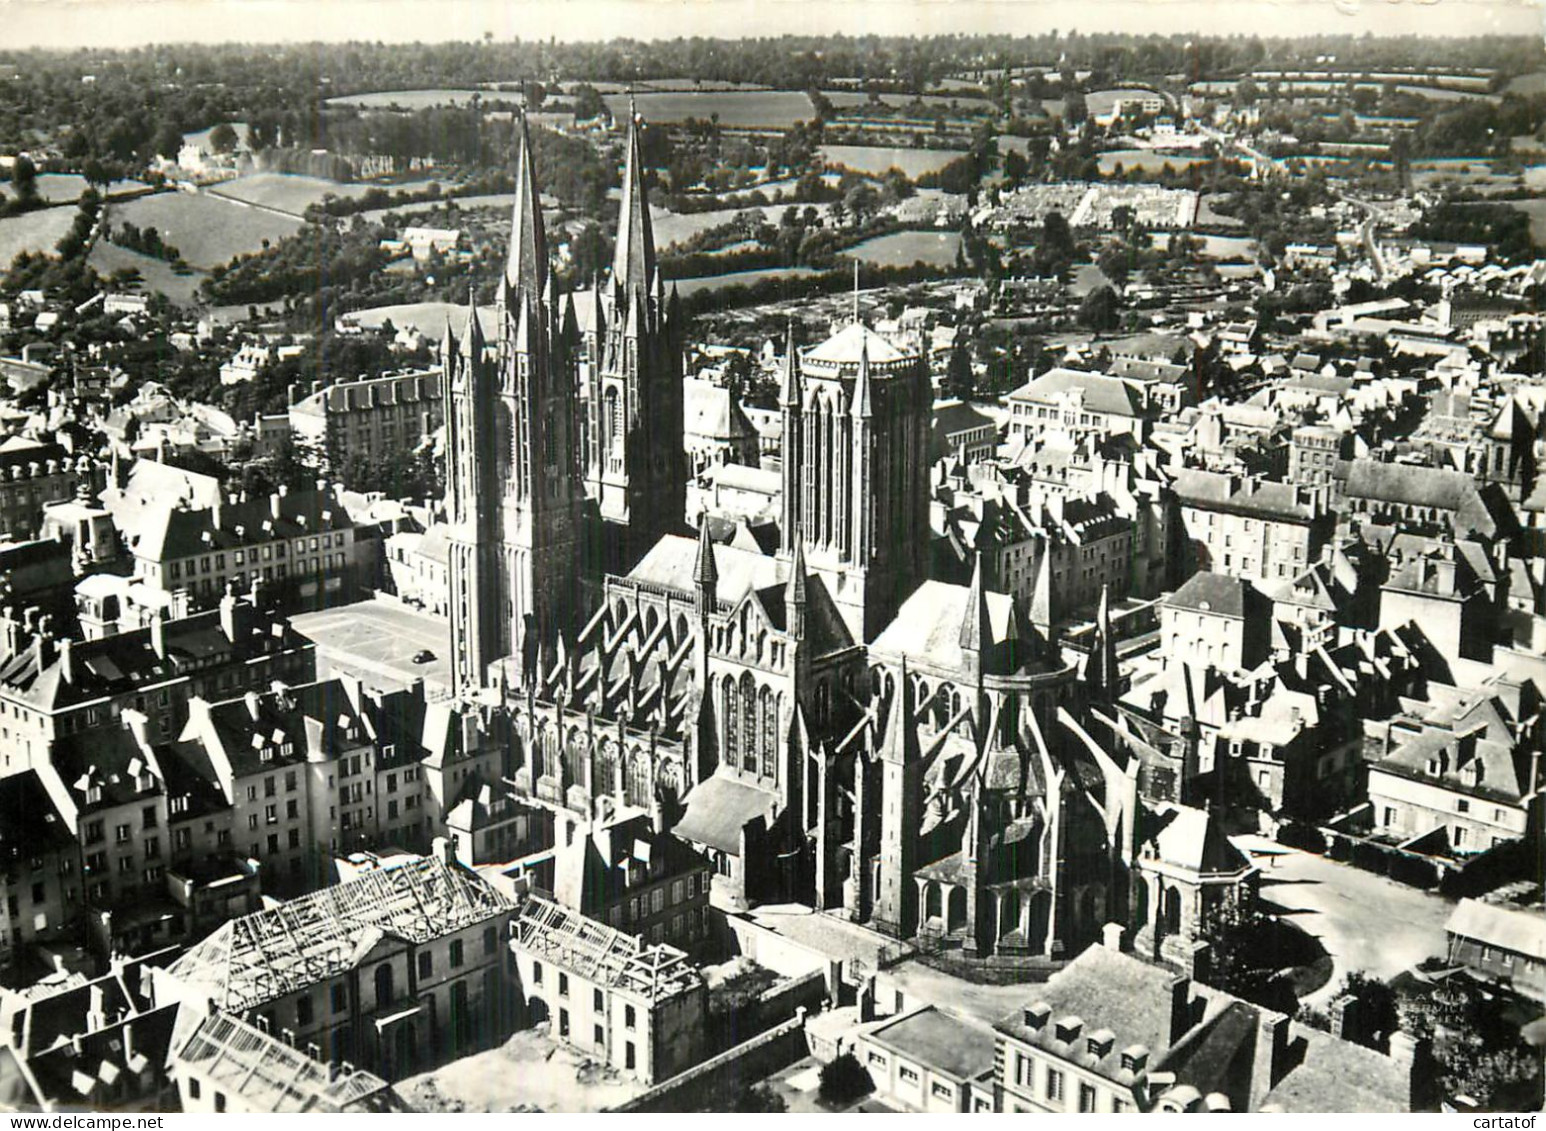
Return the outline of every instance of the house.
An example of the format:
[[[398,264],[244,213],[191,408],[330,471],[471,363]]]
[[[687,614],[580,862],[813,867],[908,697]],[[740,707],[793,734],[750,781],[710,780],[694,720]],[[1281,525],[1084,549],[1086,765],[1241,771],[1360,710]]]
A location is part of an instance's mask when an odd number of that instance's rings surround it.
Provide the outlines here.
[[[1540,835],[1543,801],[1538,727],[1530,700],[1521,701],[1516,711],[1499,695],[1480,690],[1448,695],[1414,725],[1391,731],[1392,750],[1369,765],[1367,790],[1375,836],[1434,855],[1464,858],[1511,840]]]
[[[1336,518],[1327,505],[1327,491],[1189,468],[1178,472],[1172,484],[1195,567],[1248,579],[1281,581],[1296,575],[1317,558],[1332,534]]]
[[[630,935],[536,895],[527,900],[511,932],[509,948],[517,964],[520,992],[532,1024],[549,1023],[549,1034],[648,1086],[690,1069],[704,1057],[706,990],[702,977],[680,950]]]
[[[1525,908],[1467,898],[1461,900],[1447,921],[1448,959],[1453,964],[1462,965],[1480,977],[1505,984],[1536,999],[1546,999],[1546,917],[1539,906]]]
[[[1185,662],[1230,671],[1253,668],[1267,657],[1270,602],[1246,580],[1218,573],[1199,571],[1174,593],[1162,601],[1160,608],[1162,652],[1168,664]]]
[[[855,1039],[853,1052],[874,1083],[876,1094],[909,1112],[994,1112],[993,1070],[995,1051],[994,1031],[987,1026],[932,1006],[922,1006],[861,1032]]]
[[[948,456],[967,463],[991,458],[997,445],[997,424],[994,418],[970,403],[959,401],[936,401],[933,410],[931,451],[930,456],[932,462]]]
[[[1158,413],[1145,396],[1145,384],[1107,375],[1057,367],[1026,383],[1006,397],[1010,412],[1008,431],[1011,437],[1020,436],[1033,444],[1056,434],[1077,439],[1091,435],[1103,438],[1128,434],[1142,441]]]
[[[330,1063],[350,1062],[391,1081],[494,1044],[510,1032],[510,992],[503,941],[516,908],[514,902],[475,874],[438,856],[410,859],[231,921],[165,967],[151,971],[156,1004],[178,1003],[180,1028],[202,1025],[212,1018],[230,1016]]]
[[[257,1114],[389,1112],[405,1110],[388,1083],[377,1076],[348,1064],[329,1064],[258,1027],[226,1014],[214,1013],[205,1018],[172,1057],[171,1067],[182,1112],[193,1114],[237,1113]]]
[[[291,385],[288,421],[291,435],[319,466],[330,460],[358,458],[372,466],[385,460],[397,462],[418,449],[429,435],[442,426],[444,406],[439,369],[390,374],[314,388],[308,395],[299,385]]]
[[[1404,1033],[1393,1034],[1389,1056],[1200,984],[1166,967],[1147,963],[1120,951],[1121,928],[1111,925],[1105,943],[1089,947],[1037,990],[1031,1003],[995,1025],[998,1043],[994,1074],[1002,1111],[1024,1113],[1342,1112],[1412,1111],[1418,1044]]]

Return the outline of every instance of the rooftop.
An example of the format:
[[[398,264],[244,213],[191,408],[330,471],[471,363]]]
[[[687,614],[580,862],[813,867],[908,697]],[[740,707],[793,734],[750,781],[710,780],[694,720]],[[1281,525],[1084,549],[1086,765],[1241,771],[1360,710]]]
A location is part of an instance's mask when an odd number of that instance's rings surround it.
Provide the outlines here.
[[[932,1069],[941,1070],[960,1081],[972,1079],[993,1068],[995,1044],[994,1032],[983,1024],[966,1021],[931,1005],[872,1030],[868,1035],[869,1039]]]
[[[512,948],[528,951],[570,971],[586,980],[638,995],[650,1002],[661,1001],[703,986],[701,976],[682,951],[666,945],[646,945],[639,937],[629,935],[539,897],[529,898],[513,930]]]
[[[313,1112],[339,1112],[367,1107],[376,1111],[389,1100],[390,1088],[386,1081],[362,1070],[348,1069],[336,1072],[283,1042],[232,1016],[217,1013],[207,1017],[177,1055],[178,1061],[215,1082],[256,1111],[282,1113]]]
[[[202,990],[220,1009],[241,1012],[351,969],[382,937],[396,937],[418,945],[513,911],[515,904],[472,872],[431,858],[420,858],[229,921],[172,964],[171,975]]]

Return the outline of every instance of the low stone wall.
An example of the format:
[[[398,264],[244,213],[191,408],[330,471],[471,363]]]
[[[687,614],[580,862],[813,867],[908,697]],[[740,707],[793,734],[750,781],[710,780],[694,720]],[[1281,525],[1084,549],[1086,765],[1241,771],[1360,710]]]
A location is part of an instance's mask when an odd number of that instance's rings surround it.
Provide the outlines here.
[[[799,1008],[795,1017],[733,1048],[663,1082],[627,1102],[609,1110],[615,1112],[685,1112],[730,1110],[742,1091],[807,1055],[808,1049],[804,1032],[805,1009]]]

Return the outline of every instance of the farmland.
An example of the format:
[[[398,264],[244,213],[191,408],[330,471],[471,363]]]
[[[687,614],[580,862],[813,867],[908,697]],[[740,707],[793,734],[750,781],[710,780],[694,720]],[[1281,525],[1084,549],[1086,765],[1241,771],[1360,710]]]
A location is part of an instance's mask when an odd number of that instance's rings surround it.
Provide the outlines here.
[[[816,268],[798,266],[737,272],[720,275],[680,279],[672,283],[683,297],[700,291],[717,289],[737,285],[750,285],[767,279],[804,277],[821,274]]]
[[[176,304],[188,305],[193,302],[204,274],[197,272],[181,275],[177,274],[168,263],[117,245],[105,240],[97,240],[88,258],[88,265],[104,277],[123,269],[132,268],[139,272],[143,281],[140,289],[151,292],[159,292]]]
[[[961,235],[956,232],[928,232],[904,231],[889,234],[865,241],[848,250],[848,254],[870,264],[889,267],[908,266],[918,262],[937,267],[947,267],[955,264],[961,244]]]
[[[56,243],[71,227],[77,210],[72,204],[57,207],[40,209],[17,216],[0,219],[0,269],[9,266],[16,255],[22,252],[52,252]]]
[[[228,262],[235,255],[259,251],[264,240],[275,241],[295,233],[302,225],[299,219],[247,206],[215,195],[175,192],[143,197],[110,208],[114,224],[131,223],[140,228],[155,227],[163,239],[177,248],[187,263],[196,268],[209,269]]]
[[[1509,203],[1513,208],[1525,212],[1530,218],[1532,236],[1537,244],[1546,245],[1546,199],[1511,200]]]
[[[74,203],[88,185],[84,177],[74,174],[42,173],[37,176],[36,182],[39,198],[52,204]],[[148,190],[149,186],[142,182],[133,180],[118,180],[109,184],[105,193],[109,197],[119,194]]]
[[[880,175],[895,167],[912,180],[923,174],[937,171],[965,154],[959,150],[932,150],[889,147],[827,145],[820,148],[821,157],[831,166],[840,166],[859,173]]]
[[[1124,170],[1140,169],[1149,172],[1160,172],[1168,164],[1173,170],[1180,171],[1206,159],[1195,156],[1161,154],[1151,150],[1125,149],[1104,152],[1099,155],[1098,162],[1100,171],[1103,176],[1113,175],[1119,163]]]
[[[340,96],[328,99],[328,105],[369,109],[391,109],[416,110],[445,105],[468,104],[474,96],[486,101],[520,102],[520,93],[491,90],[455,89],[423,89],[374,92]]]
[[[645,92],[634,95],[638,111],[648,120],[663,123],[676,123],[691,118],[706,120],[717,114],[722,127],[784,129],[799,121],[811,121],[816,115],[809,98],[802,92],[776,91],[715,91],[711,92]],[[827,96],[838,109],[862,105],[867,101],[863,94],[834,92]],[[603,96],[614,118],[626,121],[628,97],[625,93]]]
[[[768,222],[777,224],[785,211],[792,206],[803,212],[812,206],[819,213],[825,213],[831,205],[780,204],[743,209],[725,209],[678,215],[652,206],[652,226],[657,246],[663,249],[686,240],[699,233],[727,223],[747,211],[759,211]]]
[[[363,183],[343,183],[324,178],[294,174],[260,173],[217,184],[208,190],[212,194],[301,217],[309,206],[320,202],[329,194],[342,198],[360,197],[375,185]],[[392,191],[412,191],[424,188],[430,181],[423,180],[386,186]]]

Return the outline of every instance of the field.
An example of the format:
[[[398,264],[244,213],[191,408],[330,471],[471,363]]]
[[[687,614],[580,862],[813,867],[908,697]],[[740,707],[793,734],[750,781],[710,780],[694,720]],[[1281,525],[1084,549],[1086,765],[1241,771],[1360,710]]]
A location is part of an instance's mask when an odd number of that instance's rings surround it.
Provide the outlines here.
[[[1115,166],[1120,163],[1125,171],[1136,168],[1159,173],[1168,164],[1172,169],[1179,171],[1202,162],[1204,158],[1181,155],[1166,155],[1149,150],[1126,149],[1103,152],[1099,155],[1098,162],[1101,175],[1111,176],[1115,171]]]
[[[454,203],[459,211],[470,211],[480,209],[496,209],[506,212],[513,208],[515,193],[480,195],[457,198],[448,197],[439,200],[418,202],[365,211],[360,214],[367,223],[381,223],[384,217],[391,212],[407,216],[415,213],[435,211]]]
[[[674,285],[683,297],[704,290],[713,290],[735,285],[750,285],[766,279],[795,278],[819,274],[815,268],[799,266],[738,272],[721,275],[680,279],[675,281]],[[668,288],[674,284],[668,283]]]
[[[785,129],[797,122],[814,120],[815,112],[808,97],[802,92],[776,91],[732,91],[696,92],[686,91],[662,93],[644,92],[634,96],[638,111],[648,120],[660,123],[675,123],[691,118],[707,120],[717,113],[720,125],[725,127]],[[832,92],[827,96],[835,107],[840,109],[864,104],[868,100],[860,93]],[[625,94],[612,94],[603,97],[615,119],[626,120],[629,97]]]
[[[429,185],[429,179],[381,186],[364,183],[341,183],[329,179],[295,174],[260,173],[224,182],[211,187],[208,191],[219,196],[268,208],[300,217],[310,205],[318,203],[328,194],[341,198],[354,198],[364,195],[371,187],[383,187],[390,191],[414,191]]]
[[[226,263],[236,255],[258,251],[265,239],[274,242],[299,230],[302,225],[299,219],[251,207],[214,195],[173,192],[139,198],[110,208],[114,224],[131,223],[140,228],[155,227],[163,239],[177,248],[189,265],[206,270]]]
[[[956,232],[926,232],[906,231],[885,235],[857,244],[846,253],[868,263],[880,266],[910,266],[918,261],[939,268],[955,264],[961,244],[961,235]]]
[[[887,147],[828,145],[820,148],[821,157],[830,165],[842,166],[855,172],[877,175],[883,174],[893,167],[899,169],[912,180],[925,173],[937,171],[965,154],[958,150],[933,150]]]
[[[721,209],[697,213],[675,214],[655,206],[651,207],[652,228],[657,247],[662,249],[684,241],[701,232],[727,223],[747,211],[760,211],[769,222],[777,225],[785,211],[791,207],[797,208],[802,214],[807,207],[814,207],[818,213],[824,214],[831,206],[827,204],[812,205],[789,203],[738,209]]]
[[[443,334],[448,321],[456,335],[460,337],[466,328],[466,305],[441,302],[425,302],[381,307],[352,312],[348,317],[364,328],[375,329],[390,320],[396,329],[414,328],[423,335],[438,340]],[[489,341],[496,337],[495,311],[493,307],[479,307],[480,325]]]
[[[1203,255],[1219,260],[1232,261],[1248,261],[1252,259],[1255,247],[1255,240],[1247,237],[1219,236],[1215,235],[1193,236],[1204,243]]]
[[[56,243],[71,228],[77,209],[73,206],[62,206],[37,210],[18,216],[0,219],[0,269],[7,268],[20,252],[52,252]]]
[[[1530,226],[1533,239],[1538,246],[1546,246],[1546,199],[1537,199],[1509,201],[1511,206],[1526,213],[1530,218]]]
[[[76,201],[87,185],[84,177],[74,174],[42,173],[37,176],[36,182],[40,198],[50,203],[71,203]],[[107,196],[144,190],[150,187],[139,181],[131,180],[119,180],[109,184],[106,192]]]
[[[180,276],[165,262],[116,245],[106,240],[97,240],[88,259],[88,264],[101,275],[106,276],[125,268],[133,268],[139,271],[143,280],[140,290],[162,293],[175,304],[188,305],[193,302],[204,273],[198,272]]]
[[[1524,95],[1546,93],[1546,71],[1538,71],[1517,76],[1510,80],[1505,89],[1506,92]]]
[[[504,92],[493,90],[450,89],[422,89],[363,93],[336,97],[326,100],[329,105],[375,109],[400,108],[406,110],[415,110],[438,106],[468,103],[475,95],[486,101],[520,102],[522,96],[517,92]]]

